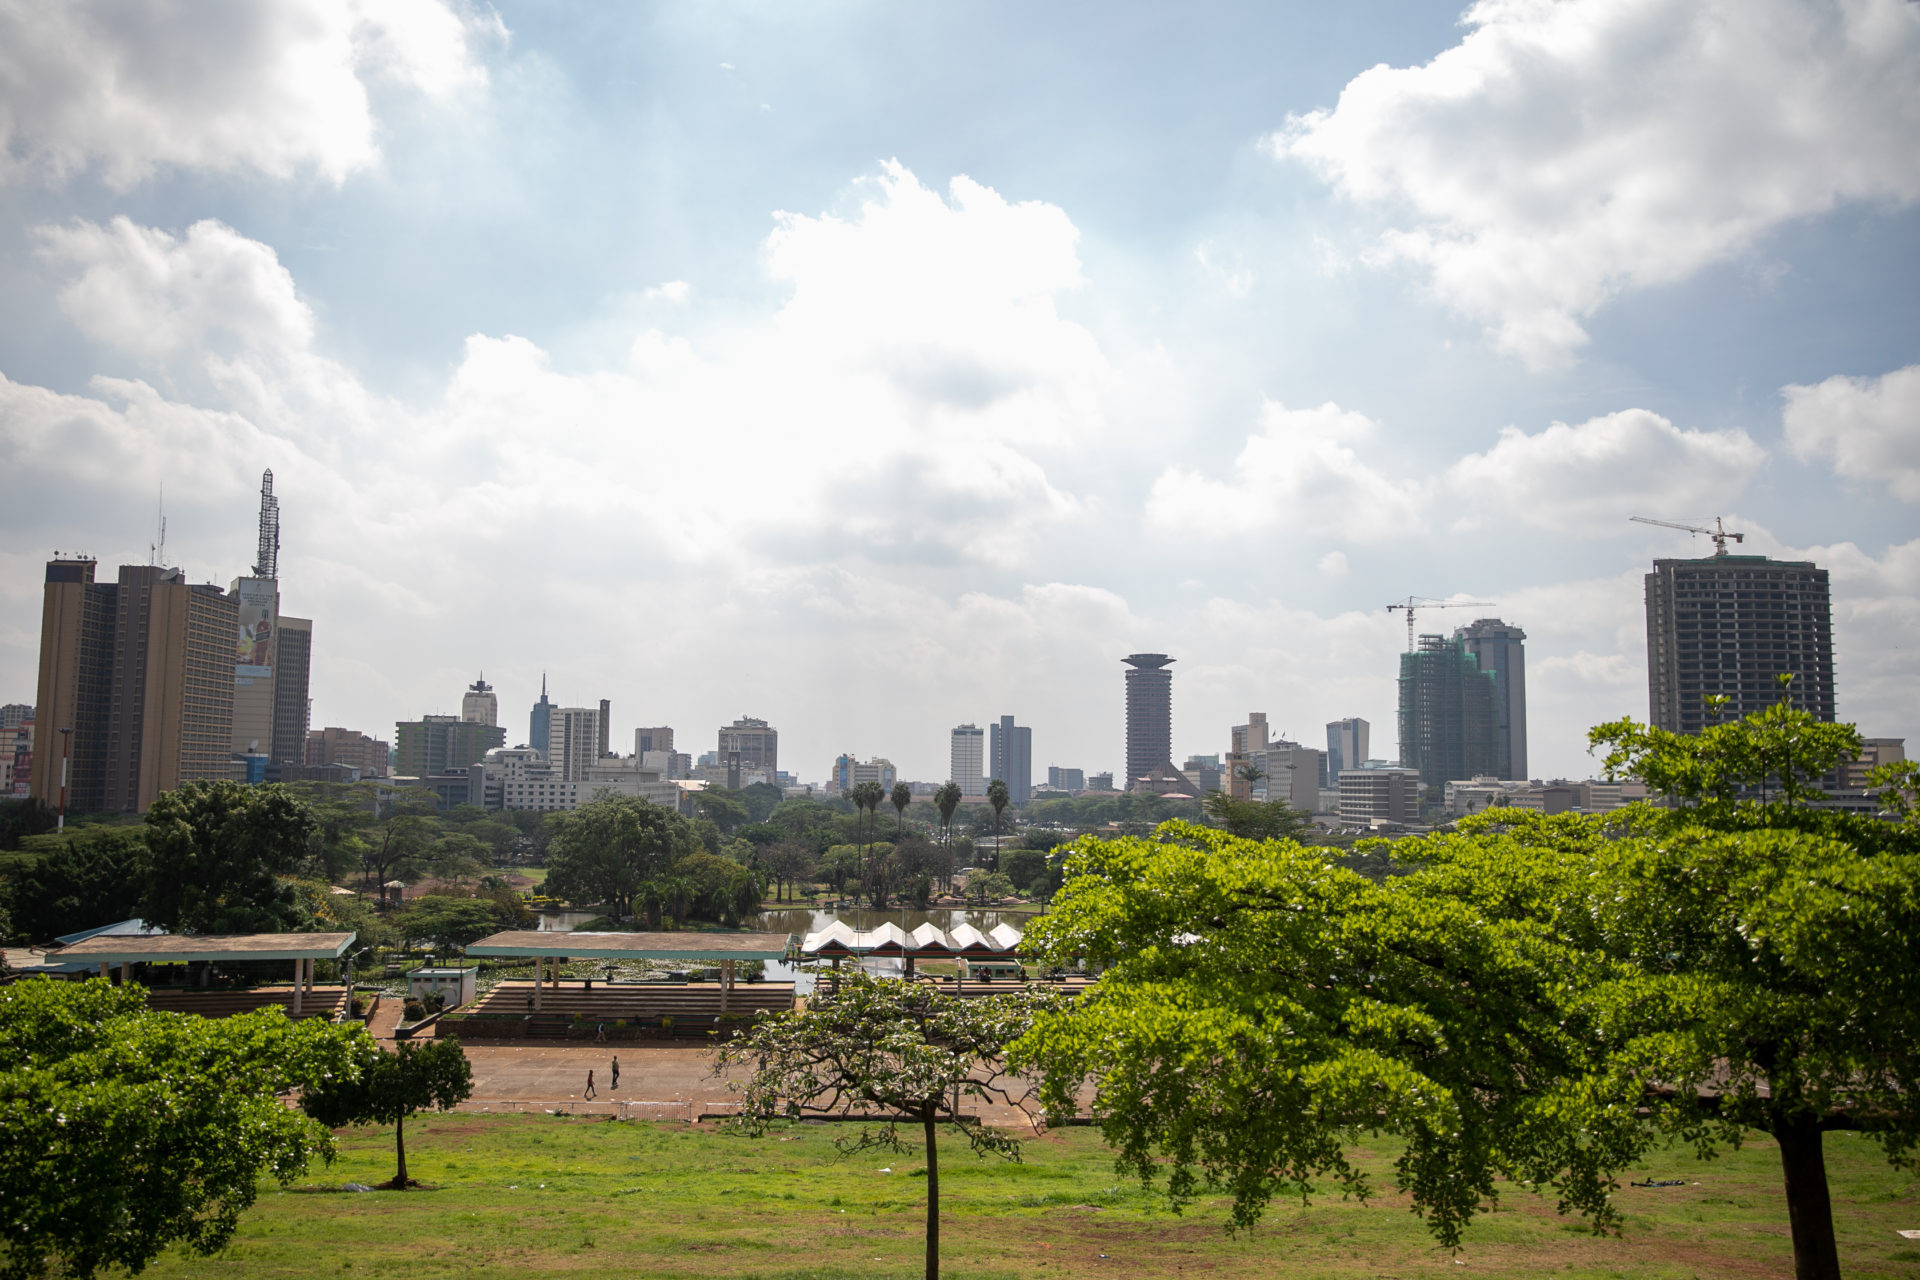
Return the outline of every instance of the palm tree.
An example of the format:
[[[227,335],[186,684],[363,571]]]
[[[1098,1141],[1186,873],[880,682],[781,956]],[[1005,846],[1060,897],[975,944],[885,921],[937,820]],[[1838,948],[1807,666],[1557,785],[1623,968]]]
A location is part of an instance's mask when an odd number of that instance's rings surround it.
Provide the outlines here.
[[[872,818],[877,812],[877,807],[886,797],[886,791],[877,781],[868,781],[857,784],[848,794],[857,808],[857,814],[864,815],[859,821],[863,829],[863,878],[870,890],[876,877],[871,858],[872,832]]]
[[[904,839],[904,813],[912,801],[912,790],[906,782],[896,782],[892,788],[889,797],[890,801],[897,813],[897,839]]]
[[[1001,817],[1004,810],[1010,802],[1010,792],[1004,779],[995,778],[989,784],[987,790],[987,799],[994,812],[994,851],[993,870],[998,871],[1000,847]]]
[[[963,791],[957,783],[951,780],[935,791],[933,799],[941,818],[945,842],[950,852],[952,822],[957,809],[963,798]]]

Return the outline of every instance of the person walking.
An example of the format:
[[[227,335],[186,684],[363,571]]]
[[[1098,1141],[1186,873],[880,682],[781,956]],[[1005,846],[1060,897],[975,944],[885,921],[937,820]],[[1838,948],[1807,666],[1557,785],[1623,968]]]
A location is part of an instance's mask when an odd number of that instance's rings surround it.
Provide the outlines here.
[[[584,1096],[585,1100],[593,1100],[596,1096],[596,1091],[594,1077],[594,1071],[590,1068],[587,1075],[585,1087]]]
[[[617,1090],[620,1077],[620,1065],[617,1056],[614,1056],[611,1061],[610,1080],[610,1090]]]

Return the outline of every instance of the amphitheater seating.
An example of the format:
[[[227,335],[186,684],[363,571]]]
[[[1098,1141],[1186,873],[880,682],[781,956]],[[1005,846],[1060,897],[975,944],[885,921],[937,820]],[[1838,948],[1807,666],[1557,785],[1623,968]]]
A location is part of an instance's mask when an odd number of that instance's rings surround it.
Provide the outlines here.
[[[553,1017],[572,1019],[576,1014],[584,1019],[598,1021],[657,1019],[661,1017],[712,1019],[720,1014],[720,986],[716,983],[687,984],[675,983],[597,984],[589,991],[572,982],[557,989],[549,986],[541,996],[541,1022]],[[731,989],[726,1012],[744,1015],[761,1010],[784,1011],[792,1007],[795,989],[791,983],[738,983]],[[496,986],[460,1012],[480,1016],[488,1014],[523,1017],[528,1013],[527,1000],[534,990],[531,981],[511,981]]]
[[[292,1014],[292,986],[235,991],[208,991],[174,988],[149,989],[147,999],[149,1008],[161,1011],[198,1014],[209,1017],[225,1017],[269,1006],[279,1006],[298,1018],[333,1017],[344,1008],[347,993],[343,986],[316,986],[304,995],[300,1015]]]

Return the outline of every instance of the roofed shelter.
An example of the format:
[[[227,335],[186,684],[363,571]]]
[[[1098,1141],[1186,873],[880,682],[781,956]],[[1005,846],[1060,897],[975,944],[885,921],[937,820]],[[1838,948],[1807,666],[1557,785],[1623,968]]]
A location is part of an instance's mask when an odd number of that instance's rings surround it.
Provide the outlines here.
[[[552,932],[533,930],[511,930],[492,935],[464,948],[467,957],[531,958],[535,961],[534,1010],[540,1010],[551,966],[551,982],[557,990],[560,980],[559,964],[562,959],[654,960],[659,961],[688,960],[717,962],[721,970],[721,1010],[725,1013],[734,983],[735,965],[742,960],[784,960],[796,952],[796,940],[792,934],[676,932]]]
[[[128,981],[133,963],[158,963],[293,960],[295,965],[291,1010],[296,1017],[302,1012],[303,995],[312,991],[316,960],[340,958],[356,940],[355,932],[216,935],[93,936],[72,944],[59,952],[63,962],[97,963],[100,977],[108,977],[111,965],[120,965],[122,981]]]

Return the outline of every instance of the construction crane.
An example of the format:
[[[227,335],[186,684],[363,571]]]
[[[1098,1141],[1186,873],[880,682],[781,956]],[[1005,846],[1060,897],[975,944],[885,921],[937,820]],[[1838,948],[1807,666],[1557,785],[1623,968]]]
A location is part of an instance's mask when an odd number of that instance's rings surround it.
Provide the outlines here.
[[[1728,553],[1726,545],[1728,539],[1738,542],[1744,542],[1744,532],[1725,531],[1722,517],[1714,516],[1715,526],[1711,528],[1664,520],[1635,516],[1630,521],[1669,528],[1709,536],[1715,544],[1715,557],[1725,557]]]
[[[1415,647],[1415,620],[1417,610],[1458,607],[1493,607],[1493,602],[1477,601],[1454,601],[1414,596],[1409,596],[1406,601],[1393,603],[1386,606],[1388,611],[1405,611],[1407,627],[1407,652],[1412,653]]]

